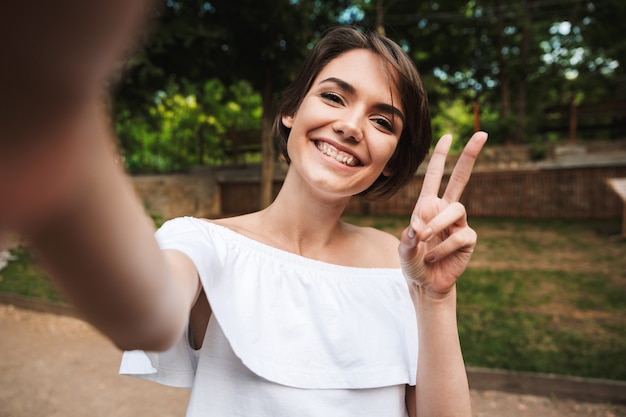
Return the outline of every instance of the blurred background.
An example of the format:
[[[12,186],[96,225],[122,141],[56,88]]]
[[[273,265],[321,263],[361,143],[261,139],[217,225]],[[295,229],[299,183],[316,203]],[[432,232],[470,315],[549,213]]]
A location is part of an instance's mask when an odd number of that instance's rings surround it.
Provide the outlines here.
[[[305,56],[328,27],[343,24],[380,32],[398,42],[415,61],[428,90],[435,138],[452,132],[456,154],[475,130],[486,130],[490,138],[462,199],[480,240],[466,276],[459,283],[459,331],[468,366],[626,382],[626,212],[623,180],[626,176],[626,37],[624,33],[626,2],[622,0],[360,0],[244,0],[238,1],[160,0],[152,12],[150,25],[112,86],[111,115],[119,141],[120,157],[155,224],[180,215],[214,217],[244,213],[267,206],[280,187],[286,166],[277,156],[271,130],[277,99],[299,68]],[[0,243],[0,294],[63,304],[63,298],[51,287],[27,249],[11,239]],[[355,198],[347,209],[346,220],[399,234],[416,201],[423,174],[420,170],[411,184],[387,201],[371,202]],[[9,296],[3,303],[20,304]]]
[[[530,144],[537,159],[549,143],[561,140],[613,140],[626,136],[626,41],[621,26],[626,14],[626,4],[619,0],[474,0],[404,1],[400,0],[326,1],[284,0],[217,2],[167,0],[154,10],[150,29],[142,41],[137,54],[124,65],[123,78],[116,88],[113,103],[121,146],[131,173],[181,170],[193,166],[260,161],[260,141],[274,116],[274,102],[326,28],[342,23],[384,33],[403,46],[419,68],[429,93],[435,136],[451,131],[457,139],[457,150],[477,127],[490,132],[490,144]],[[575,137],[570,130],[570,122],[575,122]]]
[[[608,158],[613,165],[626,160],[626,38],[622,32],[622,21],[626,16],[626,3],[620,0],[476,0],[404,1],[400,0],[326,1],[299,0],[218,2],[166,0],[157,2],[148,30],[137,46],[137,53],[124,64],[111,103],[123,161],[131,174],[186,172],[220,166],[228,179],[251,176],[261,185],[223,194],[223,206],[202,203],[202,215],[241,213],[268,205],[276,191],[275,176],[280,181],[282,167],[277,158],[271,130],[276,102],[309,51],[327,28],[341,23],[384,33],[400,44],[414,60],[428,89],[435,138],[449,132],[455,137],[454,150],[458,151],[475,130],[487,130],[491,150],[490,167],[519,168],[533,162],[580,157],[593,153],[596,160]],[[166,218],[178,214],[160,210]],[[593,187],[607,188],[595,181]],[[496,151],[498,145],[506,146],[503,151]],[[608,209],[592,208],[597,213]],[[621,176],[613,172],[601,175]]]

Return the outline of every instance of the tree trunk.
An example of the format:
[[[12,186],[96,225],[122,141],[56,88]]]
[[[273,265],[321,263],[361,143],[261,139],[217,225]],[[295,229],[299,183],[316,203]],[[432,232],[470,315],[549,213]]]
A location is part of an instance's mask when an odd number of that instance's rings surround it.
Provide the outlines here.
[[[377,0],[376,7],[376,30],[378,34],[385,36],[384,19],[384,15],[383,0]]]
[[[200,166],[204,165],[205,146],[204,135],[205,128],[206,124],[201,124],[196,133],[197,145],[197,164]]]
[[[509,124],[511,115],[511,104],[509,71],[504,54],[505,43],[504,28],[503,6],[501,0],[496,0],[495,8],[497,23],[497,36],[498,56],[499,78],[500,103],[501,111],[501,120],[504,121],[502,128],[502,134],[505,142],[510,143],[511,139],[511,136]]]
[[[473,112],[474,132],[480,131],[481,129],[480,109],[480,105],[477,99],[472,103]]]
[[[520,66],[518,86],[517,121],[515,135],[515,141],[520,144],[525,136],[527,109],[528,83],[527,77],[528,75],[528,62],[530,47],[531,27],[531,16],[532,0],[521,0],[522,14],[522,32],[520,60]]]
[[[260,209],[266,208],[273,201],[273,180],[275,156],[272,128],[273,120],[273,108],[271,75],[268,74],[264,91],[262,95],[263,107],[263,111],[261,127],[261,149],[262,153],[261,170],[260,198],[259,203]]]
[[[573,145],[576,141],[577,123],[578,116],[577,118],[577,111],[576,94],[572,93],[569,105],[569,143]]]
[[[233,165],[238,165],[239,163],[239,149],[238,136],[237,131],[235,126],[232,126],[229,133],[231,148],[232,161]]]

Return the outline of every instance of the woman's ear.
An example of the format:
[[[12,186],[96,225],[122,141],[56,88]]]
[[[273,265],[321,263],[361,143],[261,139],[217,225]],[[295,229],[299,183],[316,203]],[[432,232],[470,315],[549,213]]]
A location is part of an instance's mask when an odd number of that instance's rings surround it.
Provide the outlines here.
[[[388,163],[383,170],[382,175],[386,177],[390,177],[394,173],[394,169],[391,167],[389,163]]]
[[[281,119],[284,126],[287,128],[291,129],[293,125],[293,115],[283,115]]]

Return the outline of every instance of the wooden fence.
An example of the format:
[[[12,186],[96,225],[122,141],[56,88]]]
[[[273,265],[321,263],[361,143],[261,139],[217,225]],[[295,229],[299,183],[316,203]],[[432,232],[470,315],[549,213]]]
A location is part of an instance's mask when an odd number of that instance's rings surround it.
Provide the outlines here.
[[[626,136],[626,100],[622,99],[617,99],[596,103],[587,103],[575,104],[575,96],[572,96],[569,106],[560,106],[548,108],[544,113],[544,119],[541,121],[539,130],[543,132],[569,132],[569,139],[570,143],[575,142],[579,133],[596,138],[604,133],[609,138],[622,138]]]
[[[478,172],[474,173],[460,201],[465,204],[469,216],[482,217],[535,218],[598,219],[618,218],[622,216],[622,202],[606,183],[607,178],[626,177],[626,163],[618,166],[607,166]],[[369,202],[354,197],[347,209],[347,214],[378,215],[410,215],[419,193],[423,176],[416,176],[409,185],[388,200],[379,202]],[[257,181],[233,181],[223,180],[219,183],[222,214],[229,215],[246,213],[258,209],[259,189]],[[273,192],[277,193],[281,185],[281,181],[275,181]]]

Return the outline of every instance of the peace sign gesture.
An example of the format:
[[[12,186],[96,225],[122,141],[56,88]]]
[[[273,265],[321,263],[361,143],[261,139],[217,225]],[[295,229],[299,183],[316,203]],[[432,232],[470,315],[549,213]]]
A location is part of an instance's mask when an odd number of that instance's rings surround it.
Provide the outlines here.
[[[442,197],[438,196],[439,190],[444,172],[445,162],[453,138],[449,135],[443,136],[438,142],[428,165],[421,191],[411,217],[410,225],[403,231],[398,249],[403,273],[409,282],[422,288],[436,296],[448,294],[454,287],[456,281],[466,268],[476,244],[477,236],[475,231],[469,227],[465,208],[459,201],[469,179],[476,159],[487,139],[487,134],[483,132],[476,132],[465,147],[455,167]]]

